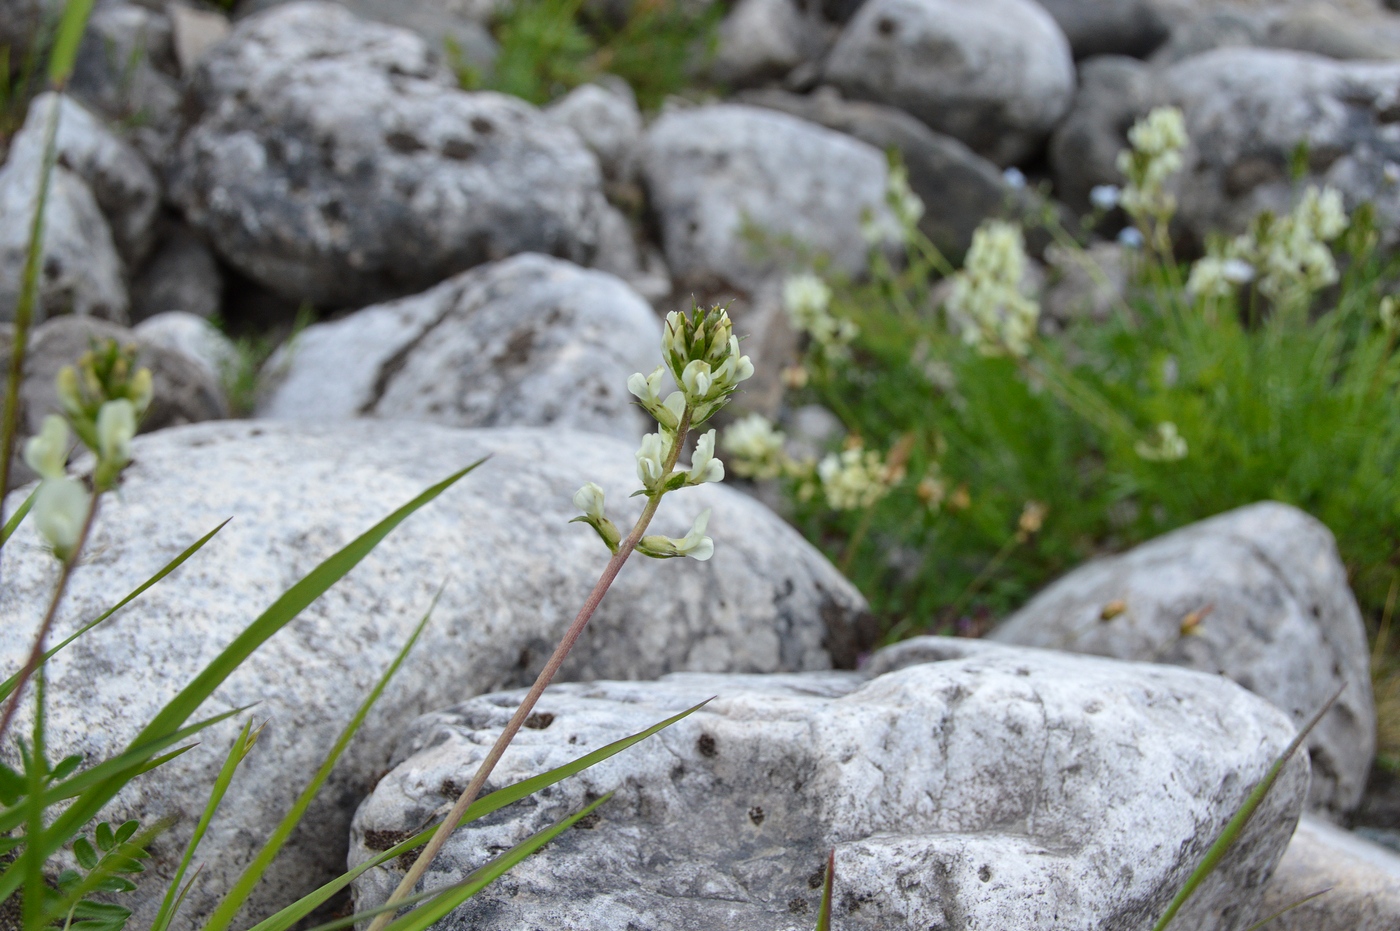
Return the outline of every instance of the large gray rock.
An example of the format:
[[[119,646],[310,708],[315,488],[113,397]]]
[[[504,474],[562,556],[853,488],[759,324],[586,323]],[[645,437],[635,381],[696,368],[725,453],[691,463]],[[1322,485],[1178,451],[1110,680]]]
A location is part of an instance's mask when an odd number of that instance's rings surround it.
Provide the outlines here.
[[[274,380],[257,412],[261,417],[324,421],[362,416],[421,420],[451,426],[549,426],[588,430],[634,440],[655,426],[634,404],[625,387],[629,374],[654,368],[662,329],[649,304],[615,277],[544,256],[527,254],[466,272],[422,294],[361,310],[339,320],[307,327],[268,364]]]
[[[69,97],[45,92],[31,103],[24,128],[14,139],[11,150],[13,157],[36,165],[42,157],[48,118],[53,103],[58,100],[60,109],[56,148],[58,163],[82,179],[91,191],[107,221],[114,243],[128,268],[143,258],[151,245],[160,198],[159,182],[139,153],[78,103]]]
[[[128,306],[122,261],[96,197],[79,174],[57,164],[52,171],[44,214],[43,257],[39,274],[36,319],[66,314],[87,315],[125,322]],[[35,216],[42,175],[48,122],[54,97],[47,96],[30,107],[24,125],[12,142],[10,154],[0,171],[0,321],[13,319],[21,291],[32,224]]]
[[[659,222],[668,264],[683,288],[724,283],[752,290],[775,269],[770,253],[786,238],[831,257],[835,267],[854,274],[866,267],[867,245],[861,234],[862,216],[868,212],[889,218],[884,200],[888,171],[885,156],[878,149],[845,135],[787,115],[756,107],[724,104],[666,113],[649,128],[643,148],[643,172]],[[768,238],[770,258],[755,257],[753,241],[746,231],[758,231]]]
[[[1158,4],[1145,0],[1037,0],[1049,13],[1064,33],[1076,58],[1107,54],[1145,56],[1168,38],[1169,30]]]
[[[1116,164],[1118,153],[1129,146],[1127,134],[1136,119],[1150,111],[1153,95],[1153,70],[1143,62],[1123,56],[1103,56],[1084,61],[1079,70],[1080,85],[1071,109],[1054,133],[1049,150],[1057,198],[1083,213],[1090,209],[1090,191],[1097,185],[1122,185],[1125,180]]]
[[[888,104],[906,110],[936,130],[957,137],[988,158],[1004,166],[1032,155],[1070,105],[1076,81],[1069,44],[1051,16],[1032,0],[988,0],[974,5],[951,0],[868,0],[845,29],[826,62],[825,77],[849,95]]]
[[[1400,187],[1392,179],[1400,169],[1400,138],[1393,130],[1400,107],[1400,62],[1341,62],[1297,52],[1239,48],[1218,50],[1183,61],[1162,72],[1157,87],[1158,100],[1182,107],[1192,144],[1178,186],[1181,218],[1187,230],[1200,239],[1211,230],[1239,231],[1261,210],[1287,211],[1297,187],[1290,170],[1300,143],[1307,141],[1307,182],[1329,184],[1342,191],[1350,208],[1362,202],[1372,202],[1389,241],[1394,241],[1400,226]]]
[[[130,288],[130,317],[134,322],[167,312],[183,312],[206,318],[214,317],[221,309],[224,289],[223,277],[215,257],[203,240],[183,222],[172,220],[159,224],[156,242],[150,255],[133,277]]]
[[[975,229],[988,217],[999,213],[1010,203],[1024,196],[1008,186],[999,168],[954,138],[935,132],[918,120],[895,108],[867,102],[844,100],[834,88],[825,87],[805,97],[772,88],[739,94],[740,102],[771,108],[848,134],[881,150],[897,149],[907,169],[910,187],[928,206],[919,223],[921,231],[956,262],[969,246]]]
[[[718,27],[716,52],[709,68],[717,80],[730,87],[751,86],[782,77],[794,68],[825,51],[826,36],[819,19],[806,12],[793,0],[739,0]]]
[[[548,107],[545,112],[549,116],[574,130],[597,158],[606,176],[611,180],[628,181],[635,172],[637,151],[643,133],[643,120],[631,87],[620,78],[605,78],[599,82],[581,85]]]
[[[499,48],[486,27],[495,9],[505,4],[490,0],[334,0],[362,18],[411,30],[423,37],[433,51],[452,64],[464,65],[481,73],[489,70],[499,53]],[[239,16],[246,16],[290,1],[286,0],[246,0],[238,5]]]
[[[54,634],[60,637],[119,598],[220,521],[235,518],[198,557],[55,659],[48,674],[50,752],[113,753],[274,598],[325,558],[426,487],[484,455],[492,457],[467,479],[408,521],[350,574],[250,659],[199,712],[206,715],[257,702],[253,715],[270,723],[240,772],[199,853],[205,867],[181,915],[195,925],[255,852],[443,584],[433,621],[310,813],[308,827],[286,847],[247,916],[260,918],[343,868],[352,810],[388,765],[392,747],[414,716],[490,690],[520,686],[534,678],[606,563],[608,553],[588,528],[573,524],[572,492],[589,479],[605,487],[615,519],[639,514],[632,443],[559,429],[458,430],[418,424],[359,421],[320,427],[252,421],[196,425],[138,438],[122,493],[104,500],[89,552],[72,579]],[[675,670],[768,672],[824,669],[832,663],[825,641],[854,655],[850,630],[864,609],[859,595],[819,554],[776,516],[738,492],[710,484],[669,498],[653,527],[677,535],[707,506],[717,551],[710,562],[636,560],[623,570],[564,670],[565,679],[650,678]],[[133,926],[145,926],[201,808],[235,727],[203,733],[200,747],[135,785],[110,806],[111,817],[180,817],[142,881]],[[5,548],[5,585],[0,597],[0,663],[14,669],[49,598],[57,567],[26,524]]]
[[[459,91],[417,34],[359,19],[335,3],[296,1],[245,19],[201,63],[191,91],[204,114],[182,140],[173,190],[187,217],[233,266],[288,298],[337,307],[412,293],[476,264],[524,251],[542,251],[590,265],[598,248],[600,216],[607,209],[598,162],[576,136],[515,97]]]
[[[176,352],[197,363],[215,386],[225,384],[238,362],[238,352],[232,341],[204,317],[181,311],[166,311],[147,318],[133,328],[132,333],[142,345]]]
[[[1317,818],[1304,816],[1267,886],[1257,912],[1261,920],[1292,906],[1309,896],[1327,889],[1325,894],[1283,914],[1267,926],[1272,931],[1391,931],[1400,926],[1400,855]]]
[[[1266,501],[1229,512],[1153,540],[1121,555],[1091,562],[1052,584],[990,635],[996,641],[1186,666],[1226,676],[1274,703],[1301,724],[1344,684],[1345,692],[1307,740],[1313,775],[1310,806],[1336,816],[1357,806],[1375,749],[1375,721],[1365,630],[1334,541],[1326,526],[1292,507]]]
[[[1364,2],[1308,2],[1257,4],[1241,3],[1201,4],[1191,11],[1170,11],[1161,3],[1163,18],[1175,22],[1169,41],[1151,56],[1155,63],[1173,63],[1220,47],[1263,47],[1307,52],[1341,60],[1379,60],[1400,58],[1400,18],[1379,8],[1379,4]]]
[[[616,791],[587,830],[572,830],[436,926],[447,931],[551,927],[669,931],[807,931],[815,918],[826,851],[836,849],[834,927],[888,931],[964,928],[1002,929],[1147,928],[1293,733],[1283,714],[1224,679],[1181,670],[1003,648],[973,658],[913,666],[867,681],[831,673],[763,677],[675,675],[652,684],[603,682],[552,689],[537,706],[548,726],[520,732],[490,783],[502,786],[553,767],[716,695],[705,708],[658,735],[524,803],[455,834],[423,881],[431,889],[460,877],[490,856],[607,792]],[[420,719],[401,740],[393,768],[356,814],[351,863],[423,826],[470,776],[519,698],[513,693],[481,698]],[[1271,866],[1283,851],[1307,788],[1306,762],[1294,760],[1235,853],[1178,918],[1183,928],[1243,929]],[[379,903],[401,874],[396,863],[367,872],[356,887],[359,907]]]
[[[164,4],[129,2],[125,0],[101,0],[95,5],[82,40],[69,89],[74,96],[124,129],[131,142],[159,172],[164,173],[172,156],[182,124],[181,108],[183,91],[172,26]]]

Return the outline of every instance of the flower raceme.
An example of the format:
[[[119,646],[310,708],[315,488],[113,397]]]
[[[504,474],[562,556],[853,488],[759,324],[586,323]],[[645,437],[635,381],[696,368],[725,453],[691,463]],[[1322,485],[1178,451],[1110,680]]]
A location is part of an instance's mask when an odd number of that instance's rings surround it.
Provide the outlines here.
[[[650,499],[642,521],[632,532],[639,535],[666,492],[725,479],[725,464],[715,456],[716,432],[712,429],[699,435],[689,467],[677,466],[677,459],[688,435],[728,402],[740,383],[754,375],[752,361],[740,351],[731,320],[724,308],[693,309],[688,314],[675,312],[668,315],[661,345],[663,363],[649,374],[635,373],[627,381],[628,390],[657,422],[658,431],[646,434],[635,454],[636,474],[643,487],[636,494]],[[690,532],[680,538],[651,535],[634,538],[636,551],[654,558],[690,557],[704,561],[714,553],[713,540],[704,534],[710,514],[707,509],[696,521]],[[623,543],[619,529],[605,515],[604,489],[591,481],[577,491],[572,501],[583,513],[573,521],[589,524],[616,556]],[[662,395],[668,373],[680,389]]]
[[[1014,224],[994,220],[985,223],[976,230],[962,270],[953,275],[951,291],[944,304],[948,314],[962,326],[964,342],[989,355],[1005,353],[1020,357],[1027,354],[1039,314],[1039,305],[1021,291],[1027,261],[1021,229]]]

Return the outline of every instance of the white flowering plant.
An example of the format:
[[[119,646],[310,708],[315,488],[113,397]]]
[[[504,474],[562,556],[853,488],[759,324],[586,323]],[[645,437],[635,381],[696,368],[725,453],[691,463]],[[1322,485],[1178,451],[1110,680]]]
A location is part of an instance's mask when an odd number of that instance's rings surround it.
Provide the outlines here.
[[[807,261],[792,289],[852,333],[837,355],[816,346],[812,328],[785,400],[791,411],[812,403],[825,407],[866,452],[908,448],[901,462],[906,478],[867,498],[847,493],[844,478],[825,492],[812,462],[811,480],[781,456],[783,423],[741,421],[723,441],[736,474],[784,482],[791,514],[807,536],[845,567],[870,601],[890,638],[923,631],[980,633],[1054,577],[1098,554],[1120,549],[1227,509],[1270,497],[1305,508],[1333,529],[1360,601],[1377,629],[1396,576],[1393,557],[1400,532],[1400,366],[1400,262],[1382,246],[1371,209],[1306,176],[1296,178],[1289,207],[1206,240],[1204,253],[1189,261],[1191,242],[1174,237],[1176,180],[1193,155],[1182,113],[1162,107],[1130,129],[1117,184],[1101,184],[1090,193],[1091,212],[1071,233],[1047,212],[1040,231],[1109,299],[1101,315],[1048,321],[1043,281],[1029,236],[1012,219],[991,217],[977,230],[961,263],[946,262],[914,228],[902,264],[873,251],[865,276],[812,275]],[[1400,766],[1400,661],[1396,658],[1389,716],[1382,712],[1382,743]],[[866,454],[833,448],[822,469],[829,478]],[[1106,248],[1121,260],[1119,279],[1097,263]],[[1111,222],[1129,220],[1114,248]],[[1085,241],[1095,232],[1106,238],[1091,254]]]

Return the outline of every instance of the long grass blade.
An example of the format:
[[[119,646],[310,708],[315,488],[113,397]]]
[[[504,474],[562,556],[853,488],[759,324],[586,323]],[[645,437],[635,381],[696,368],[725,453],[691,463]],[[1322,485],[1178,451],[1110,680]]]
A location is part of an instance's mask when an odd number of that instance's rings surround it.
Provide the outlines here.
[[[615,755],[696,712],[711,700],[706,700],[637,734],[618,740],[565,765],[491,793],[470,806],[460,822],[459,826],[498,810]],[[425,844],[438,827],[433,825],[365,862],[252,927],[248,931],[286,931],[368,870],[388,862]]]
[[[37,493],[37,485],[35,490],[29,494],[16,511],[5,523],[3,528],[0,532],[0,547],[5,544],[22,523],[32,507]]]
[[[1331,891],[1331,887],[1313,893],[1291,904],[1249,927],[1246,931],[1258,931],[1289,912]]]
[[[49,61],[49,79],[55,88],[62,88],[72,74],[82,37],[95,0],[68,0],[59,23]]]
[[[429,622],[445,587],[445,581],[435,595],[427,610],[405,643],[344,729],[314,776],[304,787],[291,808],[269,836],[256,856],[225,895],[205,924],[204,931],[222,931],[230,925],[309,807],[371,710],[383,693],[417,642]],[[157,927],[152,931],[164,931]]]
[[[1215,870],[1226,853],[1242,833],[1245,827],[1276,781],[1282,770],[1345,689],[1344,684],[1324,704],[1275,761],[1266,774],[1249,794],[1242,805],[1207,851],[1200,865],[1193,871],[1164,914],[1152,931],[1164,931],[1175,916],[1209,875]]]
[[[591,813],[612,797],[613,793],[608,793],[580,811],[535,834],[501,854],[459,882],[446,887],[412,895],[391,904],[386,904],[315,926],[309,931],[334,931],[387,912],[394,911],[428,900],[441,900],[448,895],[456,897],[456,903],[440,909],[437,917],[428,919],[429,925],[442,917],[515,865],[545,845],[557,835]],[[417,915],[416,911],[402,917],[399,922]]]
[[[187,548],[129,594],[98,617],[85,624],[72,634],[43,654],[42,662],[46,662],[71,643],[109,618],[172,572],[197,552],[230,522],[226,520]],[[0,702],[8,697],[19,682],[19,675],[15,674],[0,684]],[[22,519],[33,500],[33,494],[11,520]]]
[[[244,706],[198,722],[157,741],[130,750],[43,790],[41,798],[44,807],[48,808],[79,795],[85,790],[114,776],[131,775],[149,770],[187,751],[189,747],[183,748],[156,760],[150,759],[159,751],[226,719],[247,710],[248,706]],[[22,822],[23,801],[0,813],[0,833],[11,830]]]
[[[232,781],[238,767],[251,751],[261,729],[255,732],[251,718],[232,744],[213,786],[210,795],[198,821],[156,916],[149,931],[166,931],[189,886],[181,887],[184,877],[204,836]]]
[[[163,738],[178,728],[209,697],[244,660],[359,563],[398,525],[484,462],[484,457],[424,491],[327,559],[282,595],[179,693],[135,737],[130,746],[137,747]],[[70,836],[97,813],[129,780],[118,774],[86,790],[54,822],[38,849],[42,858],[51,854]],[[18,881],[8,873],[0,876],[0,901],[12,894]]]
[[[612,797],[612,793],[608,793],[585,808],[514,846],[471,874],[467,879],[453,886],[428,902],[390,923],[385,931],[423,931],[445,917],[461,904],[479,892],[500,876],[547,844],[565,830],[593,812]]]
[[[835,868],[834,853],[834,848],[829,854],[823,885],[822,896],[816,923],[815,931],[830,931],[830,927]]]
[[[23,803],[27,841],[43,836],[44,826],[43,786],[47,768],[45,740],[45,691],[46,679],[41,668],[35,675],[35,703],[30,758],[26,772],[28,785],[27,796]],[[39,918],[43,915],[45,884],[43,869],[46,858],[33,842],[26,842],[24,850],[15,864],[22,874],[24,888],[21,910],[24,928],[42,928]]]

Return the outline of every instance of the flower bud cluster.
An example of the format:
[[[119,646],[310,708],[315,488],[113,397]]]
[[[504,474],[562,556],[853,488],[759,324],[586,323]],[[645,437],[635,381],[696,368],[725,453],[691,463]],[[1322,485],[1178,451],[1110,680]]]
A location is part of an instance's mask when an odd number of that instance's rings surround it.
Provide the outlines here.
[[[1149,440],[1139,441],[1134,448],[1137,455],[1146,461],[1169,462],[1183,460],[1188,454],[1188,447],[1185,439],[1181,437],[1175,424],[1171,422],[1158,423],[1154,436]]]
[[[816,474],[828,504],[838,510],[856,510],[870,507],[883,498],[903,477],[900,471],[888,468],[878,452],[856,445],[837,453],[828,454],[816,467]]]
[[[1280,219],[1266,213],[1256,219],[1249,231],[1232,239],[1211,243],[1207,255],[1194,264],[1188,282],[1188,290],[1200,298],[1217,298],[1229,296],[1240,286],[1257,278],[1260,292],[1273,301],[1304,301],[1314,293],[1338,280],[1338,268],[1328,243],[1340,236],[1349,224],[1341,196],[1335,189],[1309,186],[1292,211]]]
[[[844,356],[850,343],[858,334],[858,329],[852,321],[837,317],[830,312],[832,292],[829,286],[816,274],[805,273],[789,277],[783,285],[783,304],[795,329],[808,335],[812,343],[824,356],[837,357]]]
[[[677,467],[678,452],[690,431],[706,421],[729,400],[739,383],[753,376],[751,359],[741,353],[727,310],[693,308],[689,314],[669,313],[662,339],[663,364],[648,375],[636,372],[628,380],[628,389],[658,424],[657,432],[647,434],[635,454],[637,476],[643,487],[637,493],[657,502],[666,493],[684,487],[723,481],[726,467],[715,455],[716,433],[712,428],[699,437],[689,467]],[[685,537],[644,536],[636,543],[636,551],[655,558],[688,556],[705,561],[713,554],[713,541],[704,534],[710,512],[705,510]],[[603,488],[589,482],[574,495],[574,504],[584,513],[573,520],[589,524],[615,555],[622,544],[621,531],[605,516]],[[668,372],[680,389],[662,395]]]
[[[92,495],[82,481],[67,475],[67,462],[73,446],[73,433],[98,459],[92,477],[92,486],[98,494],[113,487],[120,473],[130,461],[130,448],[139,420],[152,400],[152,376],[147,368],[134,369],[135,348],[122,348],[112,339],[83,354],[76,366],[64,366],[56,378],[57,393],[66,416],[51,414],[44,419],[40,431],[28,440],[22,452],[26,463],[42,478],[32,506],[35,524],[60,559],[67,559],[80,538],[82,526],[92,503]]]
[[[963,268],[952,277],[952,288],[944,306],[951,319],[961,324],[964,342],[989,355],[1008,353],[1019,357],[1027,354],[1040,310],[1038,303],[1025,295],[1022,290],[1027,260],[1020,226],[994,219],[983,224],[975,233]]]
[[[1128,182],[1119,194],[1118,202],[1129,215],[1140,222],[1150,219],[1166,222],[1176,210],[1176,198],[1165,190],[1167,179],[1184,167],[1182,154],[1188,143],[1183,113],[1175,107],[1158,107],[1136,122],[1128,134],[1131,148],[1119,152],[1117,166]]]

